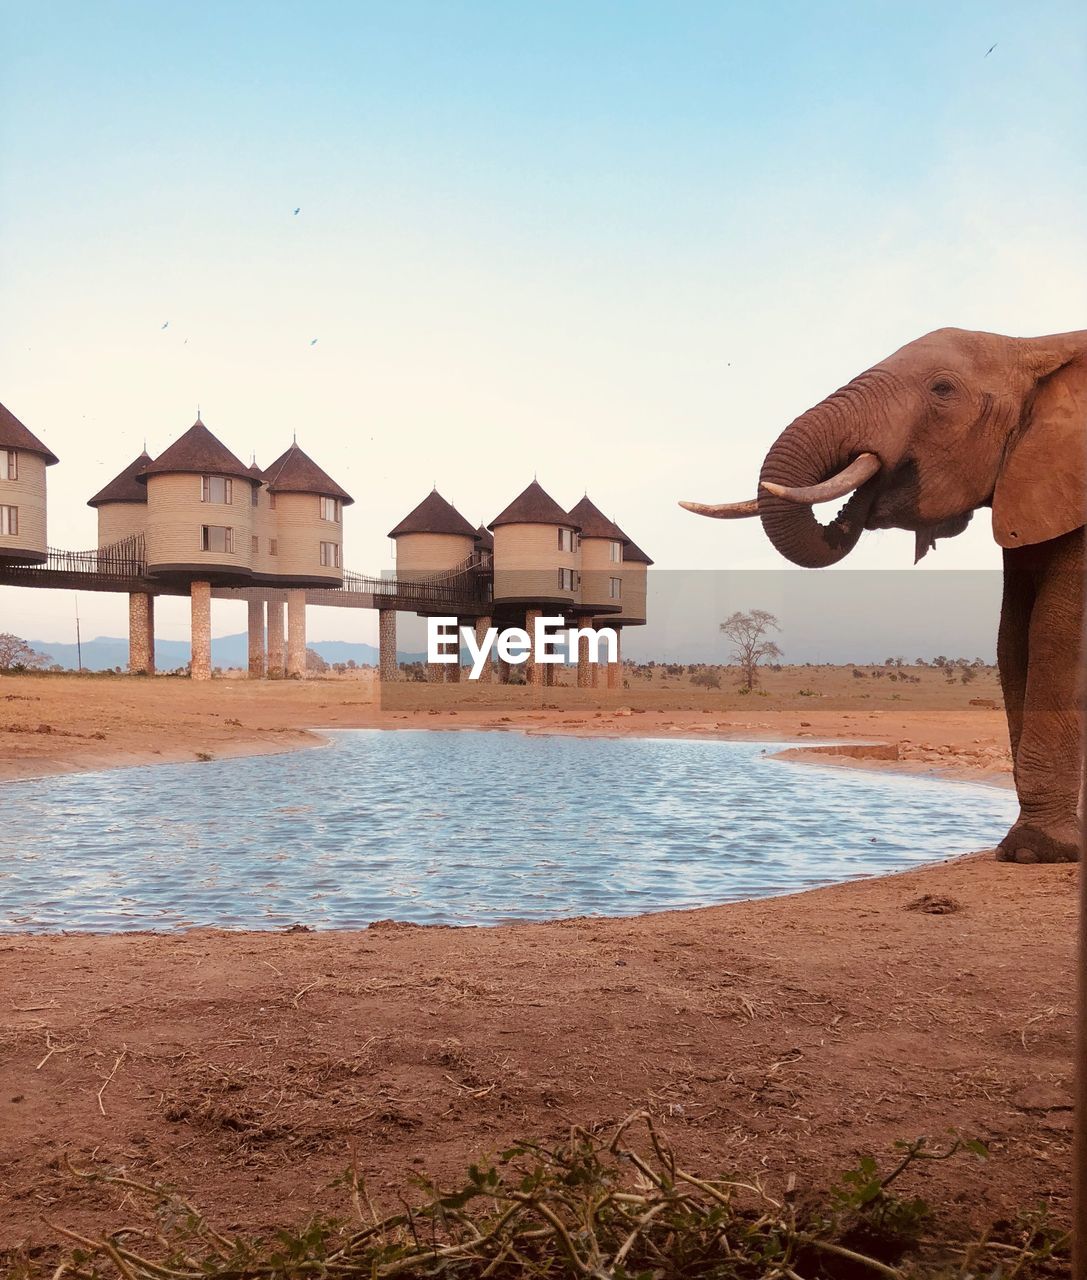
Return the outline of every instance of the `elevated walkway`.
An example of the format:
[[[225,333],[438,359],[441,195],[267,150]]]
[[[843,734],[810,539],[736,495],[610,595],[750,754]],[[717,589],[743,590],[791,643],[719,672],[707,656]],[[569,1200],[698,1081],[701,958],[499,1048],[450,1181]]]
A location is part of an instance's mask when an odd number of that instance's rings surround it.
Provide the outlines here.
[[[307,605],[414,612],[426,614],[448,613],[471,618],[488,612],[492,577],[489,561],[477,554],[447,572],[409,580],[344,571],[342,586],[303,588]],[[127,594],[189,596],[189,583],[156,578],[147,572],[143,537],[134,537],[100,549],[85,551],[71,551],[49,548],[45,563],[0,566],[0,585],[80,591],[114,592]],[[288,588],[256,583],[246,587],[212,587],[213,598],[286,602]]]
[[[154,673],[154,600],[156,596],[186,596],[192,600],[192,677],[203,680],[211,677],[211,598],[246,601],[248,608],[249,668],[250,676],[281,675],[304,677],[306,670],[306,607],[315,605],[378,611],[381,680],[397,679],[396,613],[405,612],[473,619],[490,615],[493,580],[490,552],[477,552],[448,571],[399,580],[392,576],[371,576],[345,571],[341,585],[305,588],[256,582],[244,587],[209,586],[208,581],[160,578],[148,572],[144,539],[138,535],[102,548],[76,552],[50,548],[42,564],[0,565],[0,585],[63,590],[124,593],[129,597],[129,670],[135,673]]]

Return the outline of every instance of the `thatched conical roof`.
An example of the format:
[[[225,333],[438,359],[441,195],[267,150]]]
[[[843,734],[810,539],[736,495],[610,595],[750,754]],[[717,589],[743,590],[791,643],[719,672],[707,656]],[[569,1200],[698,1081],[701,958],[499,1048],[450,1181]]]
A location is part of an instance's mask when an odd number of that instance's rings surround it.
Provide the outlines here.
[[[145,449],[93,497],[89,500],[87,505],[94,508],[107,503],[147,503],[146,485],[141,483],[138,478],[152,459]]]
[[[597,538],[615,541],[625,541],[624,535],[615,523],[606,517],[586,495],[568,512],[568,518],[580,529],[582,538]]]
[[[655,562],[633,542],[627,539],[623,550],[623,562],[642,563],[648,566]]]
[[[23,451],[38,454],[44,458],[47,466],[55,464],[60,460],[37,437],[4,406],[0,403],[0,448]]]
[[[577,524],[534,479],[519,496],[488,524],[491,531],[502,525],[515,524],[542,524],[576,528]]]
[[[308,493],[340,499],[345,505],[353,504],[354,499],[310,458],[295,442],[263,472],[263,480],[271,493]]]
[[[429,534],[454,535],[475,539],[476,531],[456,509],[434,489],[389,532],[388,536],[394,539],[407,534]]]
[[[210,474],[251,479],[248,468],[216,438],[198,418],[191,428],[175,441],[161,454],[146,466],[138,478],[143,484],[151,475],[168,474]]]

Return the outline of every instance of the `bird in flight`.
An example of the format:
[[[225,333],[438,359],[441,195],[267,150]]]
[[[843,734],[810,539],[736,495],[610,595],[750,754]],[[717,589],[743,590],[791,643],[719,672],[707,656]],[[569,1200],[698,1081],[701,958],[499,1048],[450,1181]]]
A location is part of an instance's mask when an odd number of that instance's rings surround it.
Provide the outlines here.
[[[161,326],[161,330],[165,330],[169,325],[169,321],[167,321]]]
[[[984,56],[987,57],[994,51],[997,46],[997,43],[994,43],[987,51]]]
[[[299,207],[295,207],[293,210],[293,215],[296,216],[300,213],[300,205]]]
[[[315,339],[312,339],[309,345],[312,347],[314,345],[318,342],[318,338],[313,338]]]

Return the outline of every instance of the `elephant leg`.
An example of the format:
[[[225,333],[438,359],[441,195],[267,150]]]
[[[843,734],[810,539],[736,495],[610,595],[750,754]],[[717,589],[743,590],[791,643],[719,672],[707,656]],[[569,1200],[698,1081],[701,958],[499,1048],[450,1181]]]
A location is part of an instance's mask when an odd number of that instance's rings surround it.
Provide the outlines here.
[[[999,674],[1008,725],[1012,760],[1014,769],[1021,738],[1028,669],[1028,648],[1030,621],[1035,599],[1034,576],[1023,562],[1021,550],[1004,551],[1003,594],[997,644],[997,657]]]
[[[1021,862],[1074,862],[1079,856],[1078,806],[1080,790],[1080,654],[1083,607],[1083,531],[1077,531],[1024,551],[1026,566],[1033,576],[1035,592],[1028,625],[1026,683],[1017,742],[1013,742],[1015,779],[1021,815],[998,849],[998,859]],[[1009,707],[1009,725],[1015,713]]]

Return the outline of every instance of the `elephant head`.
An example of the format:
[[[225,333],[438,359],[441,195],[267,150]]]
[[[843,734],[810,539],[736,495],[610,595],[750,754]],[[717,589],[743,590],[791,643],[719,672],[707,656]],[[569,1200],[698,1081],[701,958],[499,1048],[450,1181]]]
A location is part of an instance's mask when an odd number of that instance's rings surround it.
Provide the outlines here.
[[[961,533],[978,507],[992,505],[995,540],[1009,548],[1041,542],[1071,531],[1087,522],[1087,330],[1027,339],[943,328],[911,342],[797,418],[778,438],[764,458],[757,499],[724,505],[680,504],[696,513],[719,518],[760,517],[770,541],[790,562],[807,567],[827,567],[851,551],[864,529],[901,528],[915,532],[917,560],[940,538]],[[812,510],[815,504],[849,497],[833,521],[821,525]]]

